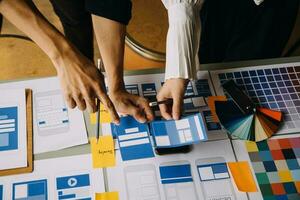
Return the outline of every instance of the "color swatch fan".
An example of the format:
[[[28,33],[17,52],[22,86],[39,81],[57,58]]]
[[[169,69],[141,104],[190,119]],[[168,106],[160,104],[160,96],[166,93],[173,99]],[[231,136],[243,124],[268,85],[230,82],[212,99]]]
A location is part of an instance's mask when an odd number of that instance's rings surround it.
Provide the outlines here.
[[[265,140],[270,137],[278,131],[280,124],[282,120],[282,114],[280,111],[276,111],[265,108],[260,107],[255,105],[252,101],[236,84],[233,80],[229,80],[222,85],[225,90],[232,100],[225,100],[219,101],[217,100],[214,102],[216,114],[220,122],[229,133],[230,134],[244,140],[259,141]]]

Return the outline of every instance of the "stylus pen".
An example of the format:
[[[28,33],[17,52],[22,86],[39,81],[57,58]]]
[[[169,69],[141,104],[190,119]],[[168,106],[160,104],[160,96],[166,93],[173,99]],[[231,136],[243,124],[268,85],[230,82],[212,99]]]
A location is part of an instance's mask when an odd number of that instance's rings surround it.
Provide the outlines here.
[[[97,106],[97,128],[96,126],[97,132],[96,136],[97,138],[97,142],[99,139],[99,135],[102,135],[102,133],[100,133],[100,101],[97,97],[97,102],[96,100]],[[103,168],[103,174],[104,184],[105,192],[109,192],[108,180],[107,176],[107,172],[106,168]],[[98,59],[97,62],[97,66],[99,70],[101,70],[103,66],[103,63],[101,59]]]
[[[171,104],[173,103],[173,99],[165,99],[167,100],[158,101],[154,101],[149,103],[149,106],[152,107],[159,106],[157,105],[164,104]],[[185,96],[182,98],[187,99],[197,97],[194,95],[187,95],[189,96]]]
[[[97,143],[99,139],[100,123],[100,101],[98,97],[96,100],[97,112],[97,116],[96,131],[96,135]],[[102,63],[100,59],[98,59],[97,62],[97,66],[100,71],[101,69],[101,63]]]

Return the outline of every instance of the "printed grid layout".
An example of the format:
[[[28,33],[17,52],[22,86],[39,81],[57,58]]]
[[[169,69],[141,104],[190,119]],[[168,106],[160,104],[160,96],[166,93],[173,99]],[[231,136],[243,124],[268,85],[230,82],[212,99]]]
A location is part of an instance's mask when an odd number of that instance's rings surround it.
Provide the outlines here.
[[[221,84],[228,80],[233,79],[248,94],[256,104],[259,104],[260,106],[276,110],[281,110],[284,114],[284,123],[282,129],[291,129],[300,128],[300,66],[293,67],[285,67],[265,69],[249,70],[236,71],[236,72],[221,73],[218,75],[220,80]]]
[[[254,143],[256,142],[246,142],[246,147],[254,170],[256,177],[258,183],[264,200],[295,200],[300,198],[300,138],[287,138],[285,139],[275,139]]]

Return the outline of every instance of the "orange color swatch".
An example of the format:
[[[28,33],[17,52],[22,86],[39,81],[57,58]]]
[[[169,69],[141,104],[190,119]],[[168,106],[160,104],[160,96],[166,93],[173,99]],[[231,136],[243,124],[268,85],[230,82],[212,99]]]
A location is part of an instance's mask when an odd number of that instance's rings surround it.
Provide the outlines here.
[[[274,120],[281,121],[282,119],[282,112],[278,111],[271,110],[266,108],[258,107],[260,108],[257,108],[260,112],[270,117],[271,118],[276,119]]]

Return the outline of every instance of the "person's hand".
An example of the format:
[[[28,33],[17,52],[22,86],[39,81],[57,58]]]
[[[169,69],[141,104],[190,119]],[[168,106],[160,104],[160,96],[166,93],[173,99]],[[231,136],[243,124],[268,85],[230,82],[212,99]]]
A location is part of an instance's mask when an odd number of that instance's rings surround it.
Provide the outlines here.
[[[179,78],[175,78],[173,79],[169,79],[165,82],[157,95],[157,101],[161,101],[169,99],[173,99],[173,104],[160,104],[159,106],[162,117],[168,120],[174,119],[175,120],[179,120],[181,113],[183,103],[183,99],[186,89],[188,82],[188,80]]]
[[[87,108],[89,112],[95,112],[97,108],[95,99],[98,98],[103,104],[110,114],[114,123],[119,123],[119,117],[110,99],[106,93],[104,81],[104,77],[101,72],[97,69],[95,65],[75,49],[74,49],[66,53],[53,63],[58,66],[56,66],[57,72],[59,77],[65,100],[70,108],[75,108],[76,106],[82,111]]]
[[[118,113],[133,116],[138,122],[143,123],[151,121],[155,118],[152,111],[149,105],[149,103],[145,98],[135,95],[128,93],[125,89],[121,89],[116,91],[112,92],[109,91],[109,95]]]

